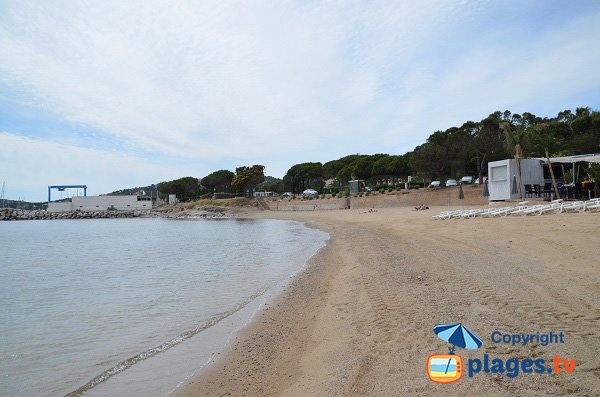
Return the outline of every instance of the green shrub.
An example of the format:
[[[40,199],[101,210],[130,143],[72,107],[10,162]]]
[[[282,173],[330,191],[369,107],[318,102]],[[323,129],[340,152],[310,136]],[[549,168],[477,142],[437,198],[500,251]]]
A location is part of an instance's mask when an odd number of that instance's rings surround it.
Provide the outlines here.
[[[336,192],[333,192],[331,196],[333,198],[335,198],[337,194]]]
[[[380,194],[384,194],[385,192],[385,190],[382,186],[379,190]]]

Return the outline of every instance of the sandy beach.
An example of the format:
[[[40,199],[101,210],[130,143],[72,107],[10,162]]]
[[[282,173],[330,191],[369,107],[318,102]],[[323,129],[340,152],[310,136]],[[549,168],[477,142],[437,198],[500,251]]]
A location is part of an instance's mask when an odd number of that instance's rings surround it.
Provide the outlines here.
[[[332,239],[310,261],[307,267],[273,303],[257,314],[256,319],[237,336],[227,351],[178,391],[177,396],[298,396],[321,395],[354,396],[433,395],[561,395],[600,396],[600,273],[598,255],[600,243],[600,213],[585,213],[487,219],[435,221],[430,217],[444,209],[440,207],[418,212],[408,208],[382,208],[374,212],[355,210],[288,212],[263,211],[248,216],[298,220],[329,233]],[[446,385],[434,383],[427,377],[426,364],[429,354],[446,354],[449,345],[435,336],[433,326],[440,323],[463,323],[484,340],[479,350],[456,349],[464,361],[465,373],[459,381]],[[577,360],[572,373],[520,373],[515,377],[483,371],[468,377],[466,360],[482,359],[486,353],[490,359],[543,359],[549,364],[555,356]],[[564,343],[515,345],[491,342],[490,336],[495,331],[510,334],[564,333]]]

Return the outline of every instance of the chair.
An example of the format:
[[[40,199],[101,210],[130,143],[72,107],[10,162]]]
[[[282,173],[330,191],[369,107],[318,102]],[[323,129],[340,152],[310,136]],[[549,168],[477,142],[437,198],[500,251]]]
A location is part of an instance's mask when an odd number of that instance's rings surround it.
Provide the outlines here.
[[[544,184],[543,193],[544,197],[551,197],[553,191],[551,183],[546,183]]]

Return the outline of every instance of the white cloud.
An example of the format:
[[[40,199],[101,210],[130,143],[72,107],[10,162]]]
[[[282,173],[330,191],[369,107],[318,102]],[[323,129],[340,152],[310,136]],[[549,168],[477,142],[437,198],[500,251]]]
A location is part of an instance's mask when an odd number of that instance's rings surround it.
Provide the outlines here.
[[[20,197],[29,201],[44,201],[46,196],[46,186],[51,185],[74,184],[88,184],[88,194],[102,194],[122,188],[146,185],[173,178],[174,170],[167,167],[157,165],[143,159],[113,152],[90,149],[29,138],[5,132],[0,132],[0,176],[6,183],[6,198],[16,199]]]
[[[542,2],[435,1],[305,2],[182,1],[172,2],[155,0],[86,2],[70,1],[26,2],[5,2],[0,17],[0,98],[13,95],[26,102],[30,109],[113,136],[122,145],[114,150],[129,151],[131,146],[155,152],[155,156],[203,162],[206,173],[212,171],[208,163],[237,165],[263,163],[270,174],[282,176],[288,167],[299,161],[325,161],[351,153],[380,152],[403,153],[423,142],[430,132],[484,116],[495,110],[534,111],[537,107],[559,109],[590,104],[565,102],[585,91],[600,91],[600,76],[594,69],[600,60],[599,7],[580,7],[583,11]],[[546,24],[538,21],[559,15]],[[76,141],[63,136],[60,142]]]
[[[68,1],[11,6],[0,31],[0,45],[8,56],[0,60],[0,68],[9,84],[20,85],[36,98],[38,104],[70,121],[87,124],[145,147],[173,155],[217,157],[221,156],[248,157],[248,151],[261,155],[287,146],[272,147],[279,140],[304,149],[325,133],[340,137],[354,129],[347,121],[380,101],[385,78],[397,65],[409,62],[411,55],[435,30],[424,27],[431,23],[449,22],[455,6],[442,2],[420,2],[414,5],[385,2],[368,6],[359,3],[207,2],[163,2],[159,1],[79,3]]]

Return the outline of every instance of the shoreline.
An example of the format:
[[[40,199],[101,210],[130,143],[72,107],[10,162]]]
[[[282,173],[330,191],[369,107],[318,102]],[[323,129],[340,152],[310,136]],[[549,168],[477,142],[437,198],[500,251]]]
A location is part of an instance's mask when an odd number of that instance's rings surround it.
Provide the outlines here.
[[[575,214],[495,220],[481,219],[432,223],[431,217],[442,208],[419,212],[403,208],[388,208],[372,213],[355,210],[316,212],[255,212],[241,217],[295,220],[329,233],[330,239],[266,310],[261,310],[246,327],[235,336],[227,350],[171,395],[178,397],[213,395],[373,395],[405,394],[428,395],[444,390],[446,394],[532,395],[566,393],[598,396],[596,375],[600,364],[592,352],[600,350],[599,269],[591,252],[599,241],[600,214]],[[464,359],[484,354],[501,357],[550,357],[555,354],[577,358],[576,376],[522,376],[515,379],[481,374],[472,379],[463,379],[450,388],[429,381],[424,367],[428,354],[445,353],[447,346],[433,335],[432,325],[446,322],[463,322],[484,339],[483,352],[460,351]],[[514,332],[563,330],[567,339],[565,345],[550,348],[534,345],[519,349],[493,345],[489,340],[490,333],[497,329]],[[429,302],[438,293],[445,297],[446,305]]]

